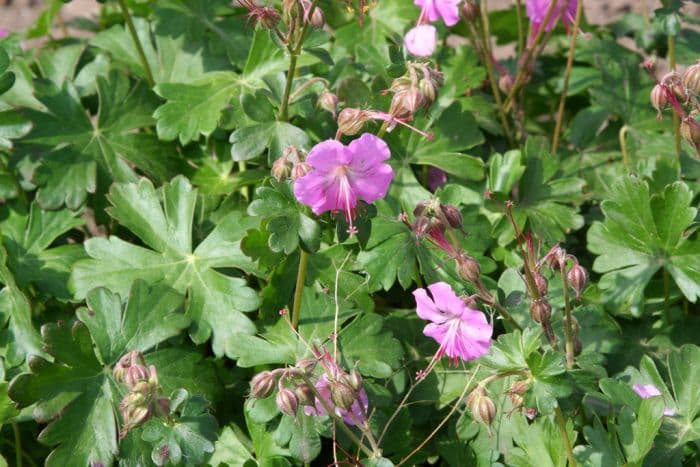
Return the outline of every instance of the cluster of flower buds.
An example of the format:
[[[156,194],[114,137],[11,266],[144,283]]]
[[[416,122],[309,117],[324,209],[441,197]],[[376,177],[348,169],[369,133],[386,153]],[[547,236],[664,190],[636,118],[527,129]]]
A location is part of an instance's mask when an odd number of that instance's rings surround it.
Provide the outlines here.
[[[339,100],[337,96],[333,93],[327,89],[323,89],[325,90],[319,95],[317,102],[318,107],[331,113],[334,119],[336,119]]]
[[[523,406],[524,400],[525,395],[529,389],[531,384],[529,380],[518,380],[513,383],[511,387],[507,392],[512,404],[513,410],[518,410]]]
[[[249,23],[254,27],[258,24],[267,29],[272,30],[284,44],[293,44],[301,38],[302,25],[309,25],[315,28],[322,28],[325,24],[325,16],[322,9],[316,4],[310,0],[283,0],[282,5],[282,13],[272,6],[260,6],[253,0],[236,0],[235,4],[248,10]],[[280,25],[283,21],[287,33],[282,32]]]
[[[700,59],[696,63],[686,68],[682,74],[675,71],[670,71],[663,76],[652,89],[650,95],[651,104],[657,111],[657,118],[661,120],[663,111],[669,108],[680,117],[681,124],[680,131],[684,139],[694,146],[700,157]],[[653,62],[647,61],[645,65],[653,77]]]
[[[443,83],[443,78],[440,72],[424,63],[407,62],[407,73],[394,80],[389,90],[394,93],[391,104],[389,114],[396,118],[404,120],[411,120],[416,112],[420,110],[429,108],[436,100],[439,90]]]
[[[272,166],[271,171],[272,176],[278,181],[281,181],[290,178],[295,181],[308,173],[311,169],[310,165],[305,162],[306,154],[304,151],[298,149],[294,146],[288,146],[283,152],[282,156],[275,161]]]
[[[127,386],[128,392],[121,401],[119,407],[123,422],[122,428],[120,432],[120,439],[124,438],[130,430],[144,423],[154,415],[166,418],[170,413],[170,400],[160,394],[160,387],[156,369],[153,365],[146,367],[143,355],[138,351],[131,351],[123,356],[116,364],[113,370],[113,376],[119,382]]]
[[[316,352],[316,358],[301,359],[294,367],[264,371],[255,375],[250,383],[250,396],[255,399],[262,399],[271,396],[277,385],[276,405],[282,413],[291,417],[296,417],[300,407],[304,407],[304,413],[313,416],[326,416],[329,410],[339,417],[343,418],[348,425],[363,425],[367,419],[368,400],[361,375],[356,369],[347,372],[334,362],[326,350]],[[319,363],[324,370],[316,374]]]

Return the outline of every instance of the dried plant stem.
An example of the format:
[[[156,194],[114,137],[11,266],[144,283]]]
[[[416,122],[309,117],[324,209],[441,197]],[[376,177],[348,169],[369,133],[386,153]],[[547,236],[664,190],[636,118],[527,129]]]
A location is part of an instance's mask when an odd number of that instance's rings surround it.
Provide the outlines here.
[[[575,21],[573,27],[573,33],[571,38],[568,56],[565,70],[563,86],[559,104],[552,144],[551,152],[556,154],[559,144],[565,106],[568,90],[570,77],[574,58],[580,21],[582,15],[583,5],[583,0],[579,0],[577,6]]]
[[[676,154],[680,159],[681,151],[680,116],[675,112],[673,114],[673,122],[675,141],[675,148]],[[670,68],[675,71],[676,67],[675,37],[676,36],[668,35],[668,57]]]
[[[303,291],[309,258],[310,254],[300,248],[300,253],[298,269],[296,281],[292,313],[292,325],[295,330],[298,329],[299,317],[302,300]]]
[[[562,287],[565,309],[565,343],[566,363],[567,369],[573,369],[574,361],[573,323],[569,295],[569,286],[566,271],[565,264],[560,263],[560,272],[562,283]]]
[[[480,366],[477,366],[467,384],[465,384],[464,389],[451,409],[429,435],[415,448],[408,454],[401,459],[396,465],[399,466],[405,463],[409,459],[432,439],[452,416],[459,406],[466,395],[473,389],[472,384],[474,378],[478,372]]]
[[[550,4],[542,24],[532,44],[527,48],[525,57],[517,73],[512,87],[505,100],[503,108],[503,112],[509,112],[513,104],[516,94],[521,86],[522,86],[527,75],[530,62],[533,58],[534,52],[544,37],[546,28],[545,25],[547,25],[554,12],[556,6],[558,2],[550,2]]]
[[[563,438],[565,445],[566,453],[569,465],[569,467],[576,467],[577,465],[573,452],[571,442],[567,430],[566,425],[566,421],[560,408],[558,406],[555,410],[555,417]]]
[[[134,41],[135,46],[149,83],[151,87],[155,86],[155,80],[141,43],[134,25],[132,18],[125,0],[118,0],[119,5],[133,41]]]

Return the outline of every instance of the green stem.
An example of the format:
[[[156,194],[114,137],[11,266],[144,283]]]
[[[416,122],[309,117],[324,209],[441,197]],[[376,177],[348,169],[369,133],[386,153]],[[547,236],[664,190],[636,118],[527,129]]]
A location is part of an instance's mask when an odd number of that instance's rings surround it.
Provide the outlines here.
[[[629,165],[629,158],[627,150],[626,141],[626,134],[629,128],[627,125],[623,125],[618,134],[620,147],[625,168],[629,170],[630,166]]]
[[[297,276],[296,281],[292,314],[292,325],[295,330],[298,329],[298,325],[304,285],[307,268],[310,254],[300,248],[300,255]]]
[[[566,422],[563,416],[561,409],[558,406],[555,410],[555,417],[563,438],[565,445],[566,453],[569,463],[569,467],[576,467],[577,465],[573,452],[571,443],[566,426]]]
[[[512,106],[516,94],[523,83],[528,72],[529,64],[537,47],[540,43],[545,34],[546,27],[540,27],[532,45],[528,47],[522,64],[517,73],[512,87],[506,98],[503,109],[504,112],[508,112]],[[543,21],[542,25],[548,24],[558,2],[550,2],[550,4]]]
[[[381,126],[377,133],[377,137],[382,138],[386,132],[390,122],[384,121]]]
[[[136,30],[132,18],[125,0],[118,0],[118,2],[128,28],[130,32],[144,69],[147,76],[147,79],[151,87],[155,86],[155,81],[152,72]]]
[[[564,303],[565,305],[565,339],[566,365],[568,369],[573,368],[574,360],[573,324],[569,295],[569,287],[565,265],[560,262],[560,273],[562,282]]]
[[[522,6],[522,0],[516,0],[516,11],[518,31],[518,54],[521,55],[525,47],[525,40],[523,19]]]
[[[557,152],[562,125],[566,100],[567,96],[571,71],[575,54],[576,43],[578,35],[578,31],[583,8],[583,0],[578,1],[575,20],[573,27],[573,33],[571,38],[569,51],[565,70],[563,87],[558,110],[553,138],[551,151],[553,154]]]
[[[375,453],[371,449],[367,448],[364,444],[346,424],[342,418],[337,415],[324,398],[318,391],[313,383],[307,377],[303,377],[305,382],[315,395],[316,400],[318,400],[324,408],[330,417],[336,421],[336,425],[341,427],[341,428],[352,441],[367,455],[371,457],[375,457]]]
[[[278,120],[283,121],[288,121],[288,113],[289,99],[293,82],[294,76],[296,72],[297,56],[293,51],[290,57],[290,61],[288,70],[287,75],[287,79],[279,115]]]
[[[22,456],[21,433],[18,424],[14,419],[11,423],[13,431],[15,440],[16,466],[18,467],[22,467]]]
[[[664,299],[664,318],[667,325],[671,322],[670,309],[670,276],[667,269],[665,267],[663,270],[663,277]]]
[[[241,193],[246,200],[250,200],[250,195],[249,186],[245,185],[241,187]],[[247,165],[245,161],[242,160],[238,162],[239,170],[239,174],[243,174],[247,169]]]
[[[673,114],[673,122],[675,141],[675,148],[676,154],[680,159],[681,151],[680,116],[675,112]],[[676,67],[675,37],[670,35],[668,37],[668,57],[670,68],[675,71]]]

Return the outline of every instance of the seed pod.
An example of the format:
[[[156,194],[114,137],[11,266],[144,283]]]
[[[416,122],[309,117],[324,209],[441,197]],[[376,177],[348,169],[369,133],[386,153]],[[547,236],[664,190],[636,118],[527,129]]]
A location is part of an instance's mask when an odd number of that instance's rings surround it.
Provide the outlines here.
[[[465,280],[474,284],[478,284],[480,281],[480,266],[478,262],[469,256],[464,254],[461,254],[456,257],[457,271],[460,277]]]
[[[687,68],[683,76],[683,84],[687,92],[695,95],[700,94],[700,59],[697,63]]]
[[[256,399],[263,399],[268,397],[272,393],[276,379],[275,375],[269,371],[264,371],[257,374],[250,380],[250,396]]]
[[[540,273],[536,271],[532,273],[537,291],[540,297],[546,297],[548,292],[548,282],[546,278]]]
[[[662,111],[668,106],[668,102],[665,91],[661,85],[657,84],[652,89],[650,96],[650,100],[652,105],[657,111],[657,119],[661,121],[662,115]]]
[[[280,388],[276,397],[276,404],[282,413],[292,417],[296,417],[297,410],[299,405],[299,401],[296,395],[292,390],[285,388]]]
[[[342,134],[350,136],[355,135],[361,131],[364,125],[369,119],[368,113],[356,108],[344,108],[339,114],[337,119],[338,129]]]
[[[530,313],[533,320],[538,323],[548,323],[551,317],[551,306],[545,298],[541,298],[536,300],[531,300],[530,309]]]
[[[581,295],[587,284],[588,278],[588,274],[585,268],[576,263],[568,270],[567,277],[569,283],[575,291],[577,300],[579,300]]]
[[[441,204],[440,207],[442,213],[450,226],[455,229],[461,229],[463,223],[463,219],[460,211],[454,206],[447,204]]]
[[[337,380],[331,382],[330,387],[331,399],[337,407],[348,410],[356,400],[356,393],[350,385],[341,381]]]

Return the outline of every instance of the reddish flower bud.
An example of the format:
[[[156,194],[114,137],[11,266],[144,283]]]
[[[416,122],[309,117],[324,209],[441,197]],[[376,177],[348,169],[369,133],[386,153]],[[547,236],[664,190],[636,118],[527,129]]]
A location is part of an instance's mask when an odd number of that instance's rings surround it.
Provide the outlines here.
[[[684,139],[694,146],[699,147],[700,145],[700,113],[696,110],[694,110],[682,121],[680,129],[682,135]]]
[[[551,306],[545,298],[541,298],[536,300],[531,300],[530,309],[530,313],[533,320],[538,323],[548,323],[551,317]]]
[[[513,77],[509,74],[504,74],[500,76],[498,82],[498,86],[501,92],[508,95],[513,87],[514,81]]]
[[[661,120],[662,116],[662,112],[668,105],[668,100],[665,91],[661,85],[657,84],[652,89],[650,96],[650,100],[652,105],[657,111],[657,119]]]
[[[677,99],[681,102],[687,102],[688,98],[688,94],[687,93],[681,77],[677,72],[671,71],[665,75],[661,80],[661,84],[664,85],[674,93]]]
[[[358,392],[362,387],[363,383],[363,379],[360,373],[357,369],[353,368],[350,373],[347,379],[349,384],[354,391]]]
[[[696,94],[700,94],[700,59],[697,63],[687,68],[683,76],[683,83],[688,93]]]
[[[356,399],[356,393],[350,385],[342,381],[337,380],[335,381],[331,381],[330,386],[331,399],[336,406],[348,410],[352,406]]]
[[[361,131],[364,125],[371,117],[363,110],[355,108],[344,108],[339,114],[337,119],[338,129],[342,134],[350,136],[355,135]]]
[[[468,22],[474,22],[479,18],[480,14],[480,9],[478,4],[474,3],[473,4],[470,0],[466,0],[462,5],[462,17]]]
[[[457,271],[460,277],[465,280],[474,284],[478,284],[480,281],[480,266],[477,261],[465,254],[461,254],[456,257]]]
[[[420,109],[423,104],[424,97],[418,88],[410,88],[395,93],[392,99],[389,112],[393,117],[411,120],[414,114]]]
[[[142,365],[134,365],[129,367],[125,370],[124,377],[124,382],[130,390],[136,387],[138,383],[143,382],[148,382],[151,376],[148,368]]]
[[[539,297],[546,297],[548,290],[548,281],[543,275],[536,271],[533,271],[532,273]]]
[[[514,382],[509,391],[509,393],[521,395],[524,395],[528,390],[530,386],[529,382],[525,380],[519,380]]]
[[[269,371],[264,371],[257,374],[250,380],[250,396],[256,399],[263,399],[268,397],[273,391],[276,380],[275,375]]]
[[[276,404],[282,413],[292,417],[296,417],[297,410],[299,405],[299,401],[296,395],[292,390],[285,388],[280,388],[276,397]]]
[[[315,403],[315,395],[313,391],[310,386],[304,383],[294,388],[294,392],[298,399],[299,403],[303,406],[313,406]]]
[[[311,15],[309,19],[309,24],[317,29],[322,29],[325,24],[325,15],[322,9],[318,6],[316,6]]]
[[[467,404],[471,412],[474,419],[489,425],[491,424],[496,415],[496,408],[492,399],[486,395],[485,391],[482,386],[477,386],[467,398]]]
[[[312,167],[308,163],[304,162],[299,162],[294,164],[292,169],[291,176],[292,181],[295,181],[303,177],[311,171]]]
[[[441,204],[440,208],[445,218],[451,227],[455,229],[461,229],[463,223],[463,219],[460,211],[454,206],[445,204]]]
[[[588,274],[585,268],[576,263],[568,270],[567,277],[569,283],[575,291],[577,299],[580,299],[580,296],[587,284],[588,278]]]
[[[307,358],[299,360],[296,364],[295,367],[301,370],[304,374],[308,376],[312,375],[317,364],[317,360],[312,358]]]
[[[291,174],[292,170],[292,164],[284,155],[275,161],[272,166],[271,171],[272,176],[278,181],[286,180]]]
[[[338,104],[339,101],[337,96],[333,93],[325,89],[320,95],[316,104],[321,108],[333,114],[334,119],[336,116]]]

